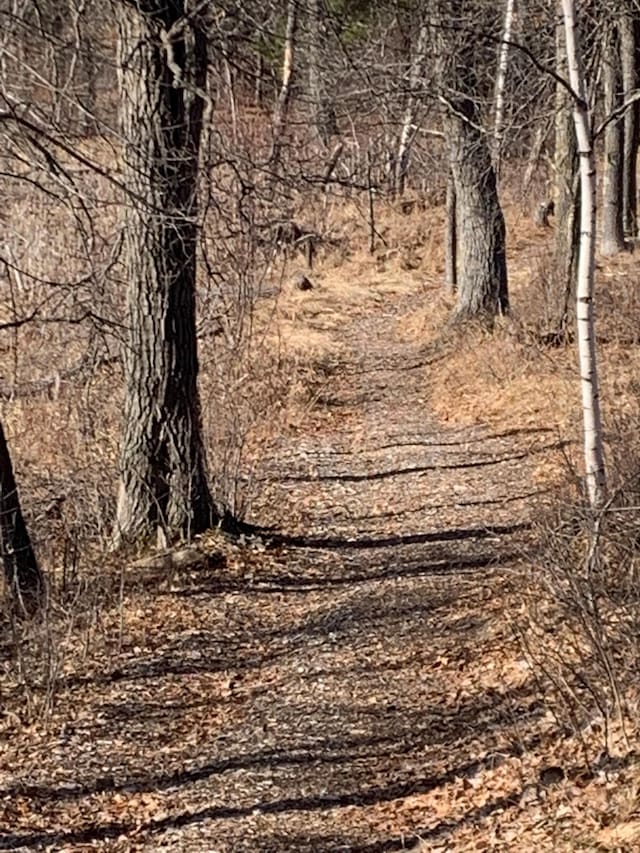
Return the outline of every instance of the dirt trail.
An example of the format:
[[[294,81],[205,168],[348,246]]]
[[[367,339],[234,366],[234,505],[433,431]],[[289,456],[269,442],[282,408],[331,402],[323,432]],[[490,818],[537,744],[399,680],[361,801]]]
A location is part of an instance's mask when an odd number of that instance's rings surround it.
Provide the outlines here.
[[[0,832],[0,849],[199,851],[380,851],[410,848],[421,841],[423,849],[466,850],[493,814],[506,824],[521,807],[522,784],[508,764],[536,741],[540,708],[509,633],[505,579],[522,549],[534,495],[533,467],[554,444],[551,433],[448,427],[433,421],[426,406],[429,358],[416,347],[394,339],[394,316],[379,308],[355,318],[343,335],[351,355],[335,367],[302,434],[284,436],[266,449],[257,522],[278,521],[283,530],[271,549],[255,548],[249,561],[240,555],[214,578],[200,577],[184,587],[162,590],[143,607],[146,629],[126,646],[111,669],[69,677],[58,708],[59,729],[34,734],[28,746],[7,748],[2,755],[0,793],[7,810]]]

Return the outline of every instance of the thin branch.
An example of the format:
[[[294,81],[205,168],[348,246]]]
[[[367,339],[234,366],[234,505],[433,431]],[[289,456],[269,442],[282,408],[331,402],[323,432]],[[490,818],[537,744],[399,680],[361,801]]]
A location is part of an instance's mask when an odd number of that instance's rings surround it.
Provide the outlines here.
[[[593,138],[596,139],[601,135],[608,125],[620,119],[629,108],[640,99],[640,90],[636,90],[629,98],[616,108],[602,121],[593,134]]]

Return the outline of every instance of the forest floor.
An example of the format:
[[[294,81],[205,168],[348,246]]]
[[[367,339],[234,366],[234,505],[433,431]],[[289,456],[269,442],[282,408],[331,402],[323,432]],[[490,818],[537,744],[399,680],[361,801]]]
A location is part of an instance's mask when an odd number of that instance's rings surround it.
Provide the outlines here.
[[[576,739],[561,729],[540,695],[537,679],[517,640],[518,584],[534,543],[529,529],[543,492],[537,474],[542,461],[563,455],[555,430],[541,426],[448,423],[434,414],[428,391],[439,350],[401,333],[404,319],[417,311],[424,294],[402,293],[394,299],[368,299],[341,320],[339,354],[330,364],[304,421],[265,445],[254,478],[260,486],[252,520],[275,528],[271,534],[238,542],[211,536],[200,544],[222,553],[221,566],[173,574],[168,580],[125,587],[119,602],[99,616],[101,643],[66,661],[58,675],[56,700],[50,715],[25,727],[9,711],[16,698],[7,693],[0,746],[0,850],[289,851],[540,851],[637,849],[638,821],[630,818],[613,833],[606,827],[616,791],[632,783],[631,765],[584,775]]]

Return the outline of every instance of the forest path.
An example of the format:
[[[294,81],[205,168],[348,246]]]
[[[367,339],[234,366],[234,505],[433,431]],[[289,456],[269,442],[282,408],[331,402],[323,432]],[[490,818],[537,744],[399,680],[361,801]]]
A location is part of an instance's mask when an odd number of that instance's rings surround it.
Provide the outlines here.
[[[3,754],[1,795],[9,810],[0,835],[0,849],[197,851],[380,851],[410,849],[468,850],[483,823],[519,812],[524,788],[518,758],[539,740],[544,713],[513,639],[506,612],[511,605],[506,579],[522,552],[536,488],[533,473],[542,454],[554,452],[553,434],[542,431],[452,427],[435,421],[427,410],[428,353],[396,336],[398,316],[411,309],[406,301],[395,308],[369,306],[346,323],[342,336],[348,355],[332,366],[305,425],[266,448],[254,521],[279,525],[272,548],[231,549],[226,568],[129,603],[124,615],[124,644],[109,667],[80,668],[66,681],[53,719],[61,722],[33,735],[21,756],[18,744]],[[507,833],[494,849],[514,850]]]

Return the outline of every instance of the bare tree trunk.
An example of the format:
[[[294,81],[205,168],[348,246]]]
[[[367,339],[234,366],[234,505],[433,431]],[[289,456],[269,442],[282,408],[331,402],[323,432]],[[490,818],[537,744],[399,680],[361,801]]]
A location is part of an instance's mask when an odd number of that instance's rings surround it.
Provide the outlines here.
[[[564,339],[574,311],[577,263],[577,249],[579,241],[579,185],[578,162],[575,125],[572,115],[572,98],[566,87],[556,82],[555,109],[554,173],[555,190],[554,195],[554,211],[556,223],[554,261],[555,322],[556,326],[551,332],[552,337],[559,340]],[[556,31],[556,73],[566,79],[568,72],[563,26],[561,15]],[[561,0],[557,3],[562,16]]]
[[[454,115],[450,121],[452,142],[451,161],[455,184],[460,242],[460,273],[458,279],[458,303],[456,314],[461,319],[479,317],[491,323],[494,315],[507,313],[509,306],[505,246],[505,224],[497,193],[496,180],[485,140],[475,126]]]
[[[455,185],[452,173],[449,171],[447,182],[446,197],[446,230],[445,253],[445,287],[452,293],[456,291],[457,287],[457,225]]]
[[[451,0],[440,8],[441,17],[436,26],[440,36],[439,55],[440,99],[444,104],[444,129],[449,142],[450,164],[455,187],[459,253],[457,319],[477,318],[491,326],[496,314],[506,313],[509,307],[505,243],[505,223],[498,196],[495,174],[486,135],[483,131],[477,100],[474,43],[470,40],[452,40],[446,22],[461,19],[462,0]]]
[[[612,256],[625,250],[623,219],[623,122],[621,118],[607,124],[604,133],[603,204],[601,252],[604,256]],[[618,35],[614,23],[609,21],[605,29],[602,63],[602,72],[605,114],[610,115],[621,103],[621,73]]]
[[[2,424],[0,422],[0,556],[3,562],[7,586],[14,602],[20,610],[28,614],[35,612],[40,604],[44,590],[44,580],[36,558],[22,513],[9,450]]]
[[[415,51],[411,62],[409,76],[409,90],[407,94],[407,102],[400,137],[396,162],[395,190],[401,197],[404,192],[409,162],[411,145],[415,135],[416,109],[418,102],[416,91],[423,73],[429,39],[429,29],[426,22],[422,22],[420,29]]]
[[[499,176],[504,130],[505,91],[508,66],[509,46],[513,21],[515,0],[506,0],[503,34],[499,54],[495,91],[495,115],[493,149],[493,162],[496,175]]]
[[[231,124],[232,139],[235,145],[238,141],[238,114],[234,75],[230,59],[231,49],[230,44],[226,44],[223,60],[224,76],[228,95]]]
[[[527,164],[525,169],[522,183],[521,198],[523,202],[528,199],[530,187],[535,173],[539,166],[543,150],[549,131],[550,123],[546,121],[538,126],[536,130],[531,149],[527,158]]]
[[[376,238],[377,232],[375,222],[375,209],[374,186],[372,173],[373,159],[370,148],[367,152],[367,175],[368,197],[368,211],[369,233],[369,251],[372,256],[375,252]]]
[[[578,40],[574,0],[562,0],[569,78],[574,94],[574,116],[580,163],[581,212],[576,315],[583,415],[585,472],[588,496],[592,507],[598,508],[605,502],[607,488],[605,469],[595,336],[593,300],[595,268],[596,170],[585,78]]]
[[[277,164],[280,158],[282,143],[282,139],[286,126],[288,112],[291,96],[291,88],[295,65],[295,49],[298,20],[298,0],[289,0],[287,7],[287,18],[284,49],[282,79],[281,86],[275,109],[273,124],[273,142],[271,160]]]
[[[636,176],[639,139],[638,116],[638,105],[636,101],[625,112],[623,122],[623,173],[622,182],[623,226],[625,235],[633,240],[638,234],[637,210],[637,174]],[[638,85],[638,78],[636,54],[638,49],[637,36],[637,22],[629,3],[625,3],[626,8],[618,18],[620,38],[623,102],[627,100],[635,91]]]
[[[331,99],[328,95],[323,80],[322,52],[323,34],[322,5],[320,0],[308,0],[308,36],[309,42],[307,47],[309,92],[312,108],[313,124],[320,139],[325,146],[329,143],[331,137],[338,133],[335,109]]]
[[[122,2],[118,4],[121,127],[124,141],[124,184],[129,190],[124,241],[128,287],[129,343],[125,355],[126,395],[121,460],[121,479],[114,544],[141,538],[162,529],[168,534],[188,535],[202,531],[217,520],[207,481],[197,380],[198,372],[195,314],[198,167],[206,78],[206,38],[197,18],[184,3],[151,0],[143,6]]]

